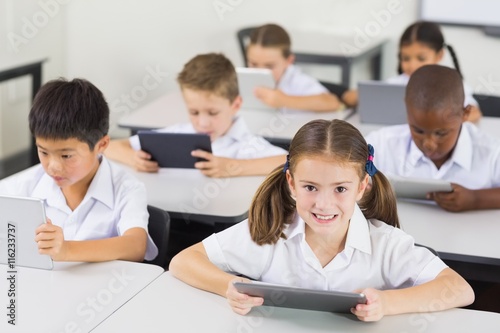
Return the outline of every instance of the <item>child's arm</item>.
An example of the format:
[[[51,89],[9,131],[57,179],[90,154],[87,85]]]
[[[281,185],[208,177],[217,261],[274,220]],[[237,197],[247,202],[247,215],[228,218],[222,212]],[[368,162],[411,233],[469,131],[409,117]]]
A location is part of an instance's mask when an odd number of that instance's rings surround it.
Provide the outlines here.
[[[248,176],[259,175],[266,175],[279,165],[285,163],[286,159],[286,155],[280,155],[268,157],[252,159],[233,159],[214,156],[213,154],[200,150],[192,151],[192,156],[203,158],[208,161],[199,162],[195,163],[195,167],[201,171],[204,175],[217,178],[222,177]]]
[[[63,231],[61,227],[53,225],[49,219],[47,223],[43,224],[36,229],[35,241],[37,242],[40,254],[50,255],[54,261],[70,261],[97,262],[113,260],[120,260],[135,261],[139,262],[143,261],[146,252],[147,240],[147,234],[145,230],[138,227],[129,229],[120,236],[97,240],[73,241],[65,241]]]
[[[198,243],[182,251],[171,260],[169,267],[169,271],[177,278],[194,287],[214,293],[227,298],[230,305],[235,312],[241,314],[245,314],[249,312],[252,307],[262,305],[263,299],[259,297],[253,297],[237,292],[232,283],[234,280],[243,281],[248,281],[247,279],[239,278],[223,271],[210,262],[204,247],[202,243]]]
[[[129,139],[122,139],[118,140],[111,140],[109,145],[104,153],[108,158],[130,166],[138,171],[149,172],[157,172],[159,168],[158,163],[154,161],[151,161],[151,155],[141,150],[135,151],[130,144]]]
[[[390,315],[406,313],[427,312],[437,311],[469,305],[474,301],[474,292],[468,283],[458,274],[450,268],[445,268],[435,279],[426,283],[413,287],[401,289],[381,291],[370,288],[356,292],[363,292],[367,298],[367,304],[360,304],[353,308],[352,313],[356,315],[361,321],[376,321],[381,319],[385,315]]]
[[[429,198],[436,201],[437,204],[444,209],[449,211],[456,212],[471,210],[490,209],[500,209],[500,200],[497,199],[500,197],[500,188],[496,188],[475,190],[470,190],[452,182],[453,192],[437,192],[429,194]]]
[[[279,108],[283,107],[292,109],[305,110],[319,112],[326,112],[338,110],[341,106],[341,103],[336,95],[325,93],[315,95],[301,96],[296,96],[288,95],[277,89],[271,89],[263,87],[257,87],[255,90],[255,96],[268,105],[275,108]]]

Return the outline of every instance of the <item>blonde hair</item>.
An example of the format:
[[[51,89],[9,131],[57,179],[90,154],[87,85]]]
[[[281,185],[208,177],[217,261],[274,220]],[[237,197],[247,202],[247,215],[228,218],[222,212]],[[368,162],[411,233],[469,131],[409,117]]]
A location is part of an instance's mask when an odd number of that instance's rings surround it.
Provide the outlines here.
[[[360,179],[364,178],[367,173],[365,169],[369,153],[368,145],[359,131],[353,125],[341,120],[314,120],[301,127],[292,140],[289,148],[288,169],[292,176],[298,162],[305,157],[320,156],[326,156],[342,163],[348,163],[354,165],[357,169]],[[249,223],[251,236],[254,242],[260,245],[276,243],[281,238],[285,238],[283,231],[286,225],[292,223],[292,218],[296,210],[296,203],[292,198],[282,165],[271,172],[258,189],[253,199],[249,212]],[[399,223],[395,196],[392,188],[386,177],[379,171],[372,176],[372,189],[366,192],[358,204],[367,219],[377,219],[395,227],[399,227]]]
[[[218,53],[209,53],[197,55],[184,65],[182,70],[177,77],[177,81],[182,89],[186,88],[194,90],[208,92],[217,96],[228,99],[232,103],[239,95],[238,83],[235,69],[231,61],[222,54]]]

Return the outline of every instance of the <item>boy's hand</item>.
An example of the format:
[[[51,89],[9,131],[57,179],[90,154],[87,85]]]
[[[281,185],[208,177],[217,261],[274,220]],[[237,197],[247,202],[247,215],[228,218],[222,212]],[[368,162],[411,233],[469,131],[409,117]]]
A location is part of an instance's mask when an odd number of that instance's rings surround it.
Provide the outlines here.
[[[226,296],[227,300],[233,311],[241,315],[245,315],[251,311],[252,307],[263,305],[264,299],[260,297],[253,297],[245,294],[239,293],[236,289],[233,284],[234,281],[243,282],[250,282],[250,279],[240,278],[235,278],[229,282],[227,291],[226,292]]]
[[[439,206],[448,211],[453,212],[458,212],[462,211],[471,210],[475,208],[475,198],[474,191],[468,189],[461,186],[457,184],[452,183],[453,192],[437,192],[429,193],[428,198],[435,201]]]
[[[191,152],[191,155],[195,157],[206,159],[207,161],[196,162],[194,166],[202,172],[205,176],[217,178],[236,176],[238,176],[238,170],[237,161],[233,159],[218,157],[215,156],[211,153],[201,150],[196,150]]]
[[[158,172],[159,168],[158,163],[155,161],[151,161],[151,155],[142,150],[137,150],[139,151],[136,151],[133,157],[133,166],[137,171],[146,172]]]
[[[47,218],[47,223],[40,225],[35,231],[36,235],[34,240],[37,242],[38,248],[40,254],[49,255],[56,261],[61,261],[66,260],[67,250],[67,244],[64,240],[64,236],[62,228],[58,226],[52,224],[51,220]]]
[[[378,321],[384,316],[386,305],[385,303],[384,292],[371,288],[366,288],[366,289],[354,291],[356,292],[365,294],[367,300],[367,304],[358,304],[356,307],[351,309],[351,312],[356,315],[359,320],[364,321]]]
[[[257,87],[254,91],[255,96],[265,104],[275,108],[283,107],[284,105],[283,99],[284,100],[286,96],[281,90],[277,89],[272,89],[264,87]]]

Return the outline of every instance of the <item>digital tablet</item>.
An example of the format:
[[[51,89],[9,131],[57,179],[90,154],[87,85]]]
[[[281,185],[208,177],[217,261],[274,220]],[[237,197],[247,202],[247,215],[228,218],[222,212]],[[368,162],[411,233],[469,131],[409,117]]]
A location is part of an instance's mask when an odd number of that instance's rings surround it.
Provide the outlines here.
[[[241,96],[243,101],[242,108],[247,109],[266,109],[273,110],[275,109],[263,103],[255,96],[254,91],[256,87],[265,87],[274,89],[276,85],[271,70],[262,68],[253,68],[239,67],[236,68],[239,90]]]
[[[158,162],[160,168],[194,168],[194,163],[205,160],[191,156],[191,152],[198,149],[212,153],[211,146],[210,137],[205,134],[164,133],[153,131],[138,131],[141,149],[152,155],[152,159]]]
[[[401,177],[399,176],[389,175],[387,176],[393,187],[397,197],[403,198],[414,199],[427,200],[427,194],[433,192],[452,192],[453,190],[450,182],[442,180]]]
[[[240,292],[252,296],[256,296],[264,298],[264,305],[311,310],[333,312],[350,313],[350,309],[354,307],[358,304],[366,304],[366,298],[364,294],[347,292],[306,289],[265,283],[254,281],[249,283],[241,282],[233,282],[234,286]]]
[[[53,263],[51,257],[47,255],[42,255],[38,253],[38,247],[35,241],[35,229],[40,225],[46,222],[46,215],[43,200],[34,198],[6,196],[0,196],[0,264],[8,264],[7,269],[14,271],[16,266],[37,268],[49,270],[53,268]]]

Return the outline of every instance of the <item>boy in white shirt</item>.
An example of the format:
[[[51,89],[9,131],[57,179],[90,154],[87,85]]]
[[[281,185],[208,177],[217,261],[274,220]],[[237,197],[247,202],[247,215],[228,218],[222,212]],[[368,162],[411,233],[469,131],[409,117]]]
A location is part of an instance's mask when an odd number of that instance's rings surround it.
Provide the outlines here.
[[[425,65],[414,72],[410,78],[406,91],[405,100],[409,124],[387,127],[371,133],[366,137],[367,141],[377,147],[378,166],[384,173],[410,177],[441,179],[452,182],[453,193],[429,193],[429,198],[435,200],[438,205],[449,211],[459,211],[500,208],[500,140],[488,136],[482,133],[471,123],[467,122],[471,106],[464,106],[464,91],[461,77],[456,70],[438,65]]]
[[[80,261],[93,262],[113,260],[141,261],[154,259],[158,252],[156,246],[148,236],[148,217],[145,187],[142,183],[117,166],[107,161],[102,155],[109,143],[109,108],[100,90],[86,80],[75,79],[70,82],[61,79],[47,82],[38,92],[29,115],[30,129],[35,138],[41,164],[0,182],[0,194],[7,195],[36,197],[44,199],[48,222],[38,227],[34,236],[41,254],[50,255],[55,261]]]
[[[242,100],[239,94],[236,72],[231,62],[222,54],[209,53],[196,56],[187,63],[177,78],[189,113],[190,123],[174,125],[160,130],[161,132],[182,133],[204,133],[210,135],[213,153],[197,150],[192,152],[193,156],[208,160],[201,162],[197,162],[194,166],[207,176],[214,177],[223,177],[257,175],[265,175],[285,160],[286,151],[278,147],[272,145],[264,139],[251,133],[242,118],[237,116]],[[151,156],[140,149],[140,143],[137,136],[133,136],[128,139],[112,140],[106,152],[106,156],[131,166],[140,171],[151,172],[157,172],[159,168],[157,162],[151,160]]]

